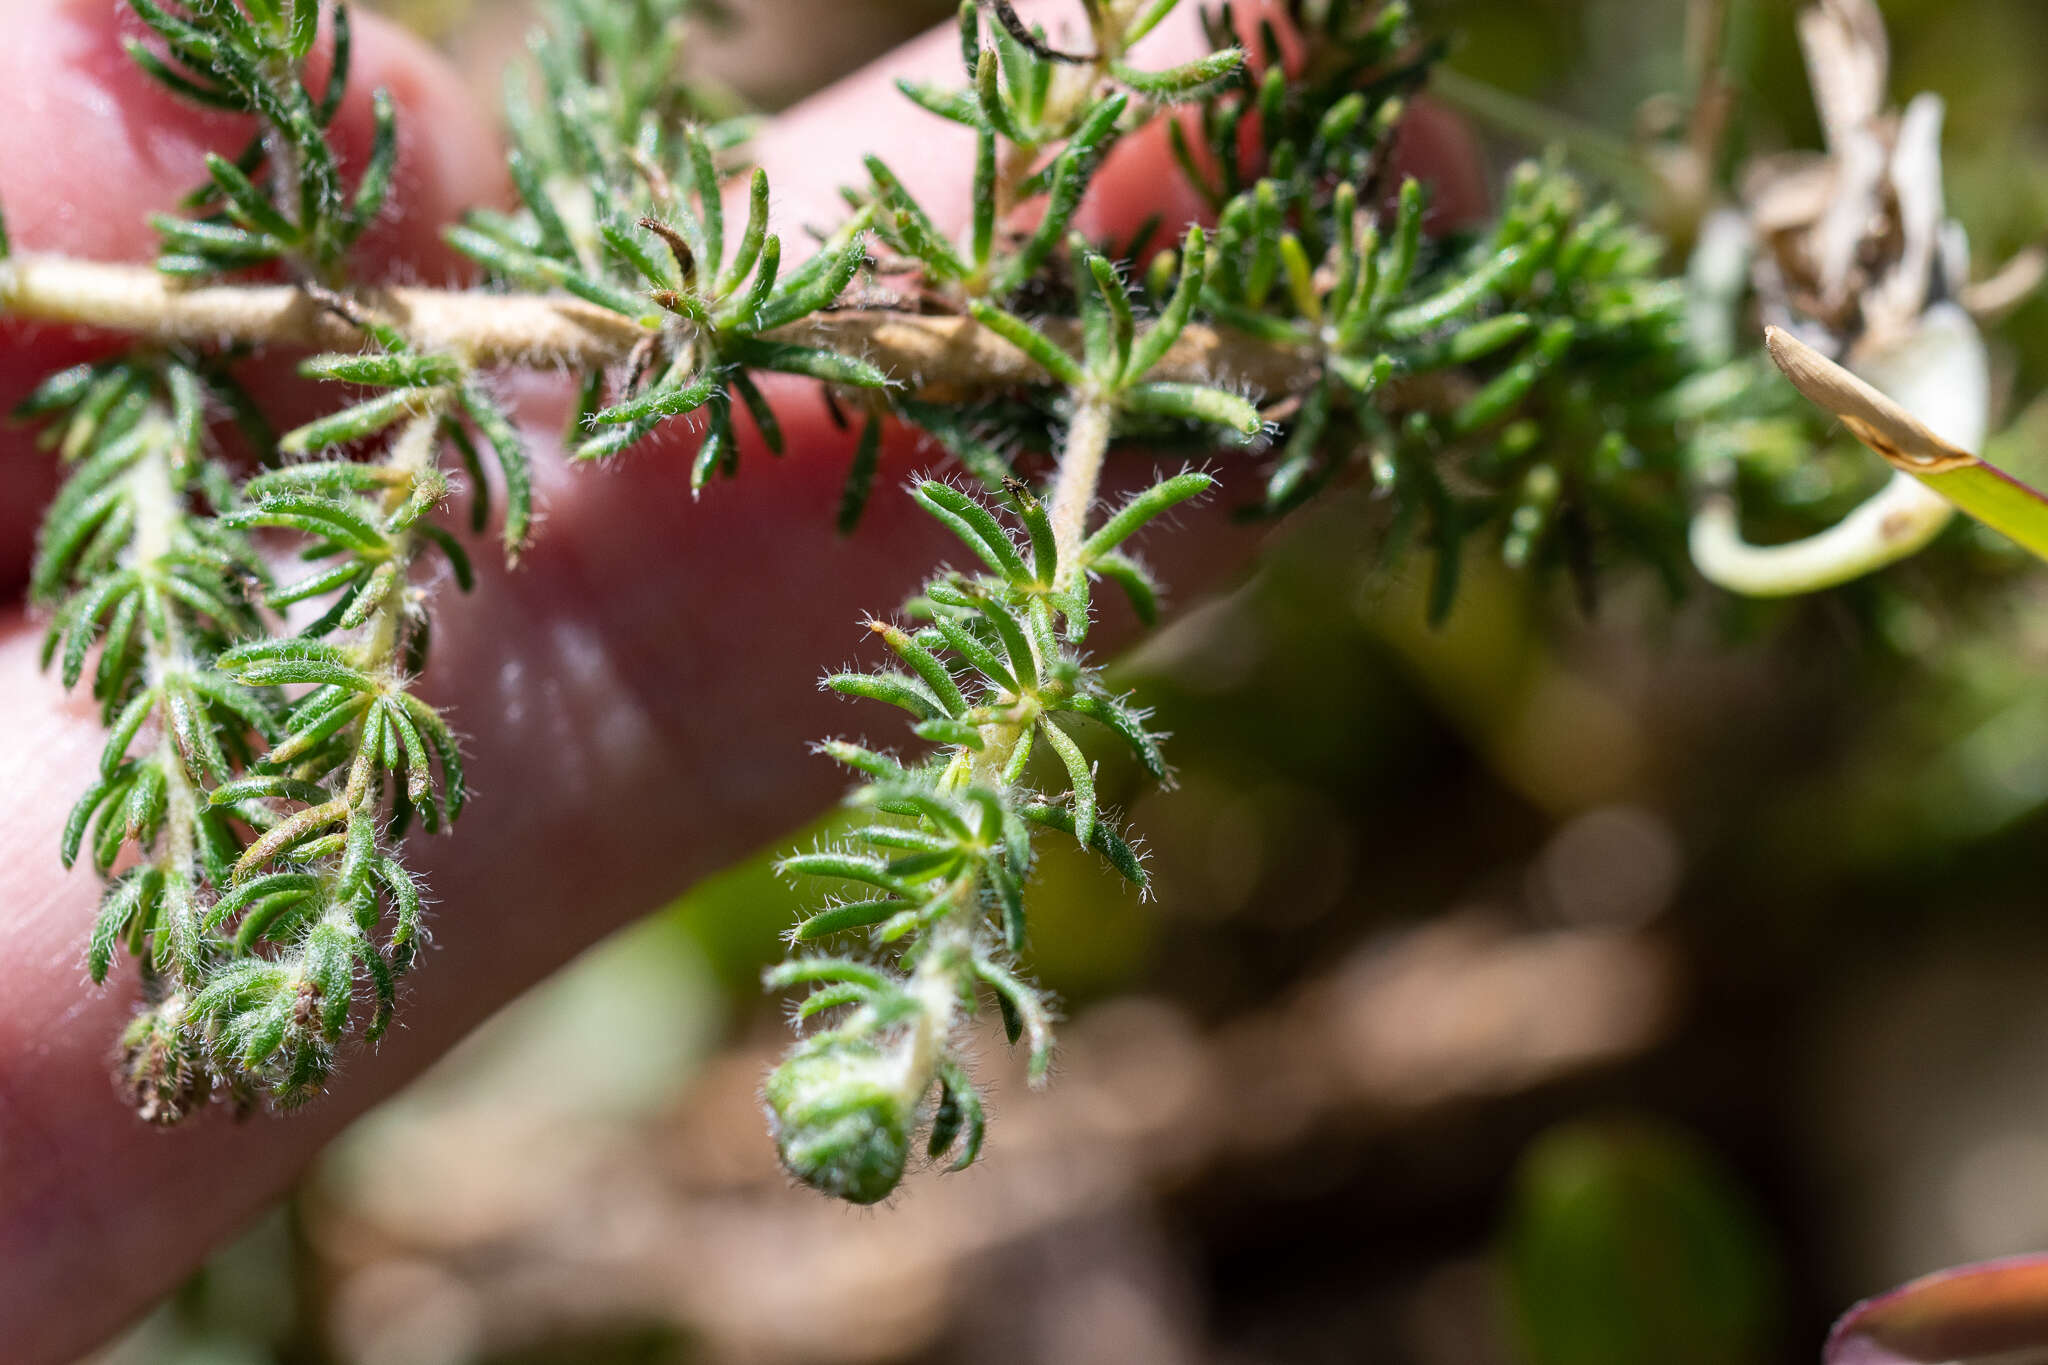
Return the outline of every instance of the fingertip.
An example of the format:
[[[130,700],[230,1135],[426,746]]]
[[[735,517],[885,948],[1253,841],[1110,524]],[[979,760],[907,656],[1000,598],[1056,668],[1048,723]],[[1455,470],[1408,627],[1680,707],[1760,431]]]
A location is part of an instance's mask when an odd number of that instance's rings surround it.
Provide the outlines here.
[[[108,0],[41,0],[0,5],[0,80],[9,116],[0,122],[0,197],[16,245],[91,259],[132,260],[151,255],[156,240],[147,216],[169,210],[204,178],[206,153],[237,154],[254,128],[248,117],[205,109],[174,95],[140,69],[123,46],[147,34],[126,6]],[[354,51],[350,88],[330,133],[346,172],[359,172],[374,139],[373,91],[385,87],[396,101],[399,159],[391,208],[359,246],[360,265],[372,275],[388,271],[431,278],[455,273],[458,259],[440,241],[439,229],[466,205],[502,198],[503,182],[495,135],[448,64],[417,38],[376,15],[353,13]],[[322,37],[311,84],[318,89],[333,42],[331,30]]]
[[[203,151],[232,142],[239,119],[182,102],[139,71],[122,46],[140,31],[122,8],[101,0],[50,0],[0,6],[0,88],[5,90],[9,117],[0,121],[0,194],[16,246],[94,259],[132,259],[147,253],[153,238],[146,214],[168,208],[203,172]]]

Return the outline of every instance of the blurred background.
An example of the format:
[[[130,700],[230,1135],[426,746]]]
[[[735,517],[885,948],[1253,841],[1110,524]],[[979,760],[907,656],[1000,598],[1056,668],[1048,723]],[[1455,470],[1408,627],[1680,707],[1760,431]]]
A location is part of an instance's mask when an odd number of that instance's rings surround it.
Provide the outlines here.
[[[1379,561],[1365,494],[1338,495],[1284,529],[1260,573],[1227,598],[1194,604],[1122,671],[1173,734],[1180,789],[1153,795],[1128,772],[1104,780],[1152,847],[1159,897],[1141,904],[1093,865],[1048,846],[1034,910],[1032,960],[1070,1013],[1056,1085],[1030,1094],[996,1039],[983,1049],[998,1114],[985,1162],[965,1175],[915,1177],[888,1207],[855,1213],[793,1189],[776,1168],[755,1091],[788,1030],[756,982],[800,904],[757,855],[563,970],[330,1149],[297,1192],[100,1359],[115,1363],[908,1362],[1386,1362],[1390,1365],[1721,1365],[1812,1361],[1828,1320],[1857,1296],[1951,1261],[2048,1246],[2048,813],[2048,593],[2007,551],[1958,527],[1948,552],[1818,600],[1760,607],[1617,577],[1590,617],[1475,554],[1447,625],[1424,625],[1421,582]],[[1896,98],[1929,88],[1947,97],[1949,202],[1986,270],[2048,230],[2048,8],[2031,0],[1889,0]],[[1454,68],[1556,111],[1589,157],[1668,125],[1657,97],[1686,83],[1687,0],[1443,0],[1421,8],[1454,41]],[[731,0],[736,22],[694,60],[766,109],[787,103],[950,13],[951,0]],[[1731,0],[1727,55],[1737,153],[1814,145],[1817,134],[1786,0]],[[2022,465],[2048,443],[2048,305],[2019,311],[1996,339],[2006,431],[1992,455]],[[507,0],[387,0],[464,65],[488,100],[532,16]],[[1537,148],[1494,142],[1495,170]]]

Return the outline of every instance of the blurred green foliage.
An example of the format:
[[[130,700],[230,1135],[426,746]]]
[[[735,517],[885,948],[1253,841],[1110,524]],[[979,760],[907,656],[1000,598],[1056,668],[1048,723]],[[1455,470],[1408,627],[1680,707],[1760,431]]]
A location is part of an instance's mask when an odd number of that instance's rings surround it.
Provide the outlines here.
[[[1519,1165],[1505,1251],[1507,1281],[1521,1342],[1530,1365],[1746,1365],[1769,1358],[1777,1311],[1775,1253],[1757,1210],[1719,1161],[1691,1137],[1660,1123],[1632,1120],[1584,1120],[1553,1128],[1532,1143]]]

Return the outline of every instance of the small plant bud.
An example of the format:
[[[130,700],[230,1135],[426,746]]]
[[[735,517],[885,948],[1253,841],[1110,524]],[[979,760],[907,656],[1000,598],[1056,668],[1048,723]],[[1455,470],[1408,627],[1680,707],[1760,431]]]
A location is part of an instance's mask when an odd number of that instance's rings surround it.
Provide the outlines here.
[[[783,1165],[798,1179],[820,1191],[864,1206],[886,1198],[903,1178],[909,1154],[912,1115],[898,1091],[898,1064],[883,1051],[867,1042],[825,1039],[785,1060],[767,1079],[765,1095],[773,1133]]]
[[[138,1010],[121,1039],[119,1081],[124,1098],[145,1121],[169,1126],[208,1101],[210,1076],[185,1028],[183,996],[173,996],[156,1005]]]

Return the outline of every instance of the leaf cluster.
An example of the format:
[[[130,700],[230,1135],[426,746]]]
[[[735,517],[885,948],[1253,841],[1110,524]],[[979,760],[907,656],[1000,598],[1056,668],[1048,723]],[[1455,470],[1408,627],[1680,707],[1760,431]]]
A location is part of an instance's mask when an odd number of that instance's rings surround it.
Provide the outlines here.
[[[21,407],[69,467],[42,531],[31,594],[52,610],[44,655],[69,687],[89,678],[109,731],[97,772],[65,822],[63,860],[87,857],[107,881],[85,960],[97,982],[125,949],[143,968],[145,1005],[124,1041],[124,1082],[146,1116],[172,1122],[215,1093],[243,1104],[261,1092],[286,1105],[317,1094],[351,1031],[373,1042],[387,1026],[422,938],[422,890],[397,853],[409,823],[445,829],[463,806],[461,747],[446,722],[411,690],[429,643],[416,572],[423,547],[438,547],[467,587],[468,557],[435,515],[451,489],[433,454],[475,381],[449,358],[418,355],[386,328],[374,355],[317,357],[305,366],[315,376],[383,391],[278,438],[221,360],[149,349],[52,375]],[[132,0],[165,49],[130,44],[141,67],[188,98],[255,117],[259,130],[241,159],[214,158],[198,221],[163,221],[166,272],[193,276],[283,260],[331,307],[348,306],[321,286],[383,202],[395,147],[390,102],[379,96],[377,144],[355,193],[344,196],[327,132],[346,86],[349,44],[345,10],[335,8],[328,80],[317,97],[306,83],[320,7],[199,0],[178,10]],[[223,417],[269,465],[240,478],[217,440]],[[506,463],[511,534],[524,535],[524,465]],[[350,460],[343,449],[395,427],[381,461]],[[288,545],[304,568],[277,569]]]
[[[390,194],[397,153],[395,106],[386,90],[373,95],[374,136],[371,152],[353,188],[347,187],[328,133],[348,85],[352,46],[347,7],[333,5],[331,58],[319,93],[307,85],[306,67],[320,28],[320,0],[189,0],[184,5],[129,0],[135,12],[163,44],[162,54],[137,39],[127,40],[128,53],[142,69],[175,94],[207,107],[255,117],[260,129],[236,158],[207,154],[209,177],[185,202],[199,217],[152,216],[163,245],[157,268],[174,277],[206,277],[279,262],[312,280],[330,279],[346,251],[379,216]]]
[[[1291,71],[1271,20],[1256,26],[1257,70],[1236,43],[1244,24],[1226,5],[1204,15],[1217,53],[1149,83],[1135,79],[1116,39],[1156,23],[1172,6],[1148,6],[1122,31],[1130,7],[1096,6],[1099,74],[1088,95],[1060,106],[1057,79],[1075,63],[1007,21],[985,43],[976,5],[961,8],[966,91],[906,84],[920,106],[977,130],[982,146],[967,237],[948,243],[886,165],[869,158],[871,188],[853,199],[874,216],[878,276],[952,303],[1024,350],[1052,381],[1026,398],[1043,405],[1037,422],[1016,413],[1015,394],[964,413],[899,401],[897,411],[931,430],[993,489],[1009,469],[1009,454],[976,433],[1004,427],[1022,437],[1060,425],[1073,394],[1114,392],[1119,434],[1171,449],[1211,447],[1218,435],[1269,451],[1260,513],[1283,513],[1361,468],[1390,503],[1389,551],[1420,539],[1436,563],[1432,616],[1450,610],[1466,546],[1486,535],[1510,566],[1571,572],[1588,601],[1601,563],[1639,555],[1679,586],[1682,534],[1675,521],[1694,423],[1673,410],[1675,387],[1694,371],[1685,349],[1683,288],[1663,275],[1664,248],[1611,205],[1588,206],[1584,190],[1557,166],[1532,163],[1516,170],[1501,217],[1481,234],[1427,235],[1424,187],[1390,183],[1392,132],[1439,49],[1417,38],[1405,3],[1297,6],[1307,52]],[[1109,143],[1126,128],[1158,116],[1166,85],[1192,112],[1164,122],[1182,171],[1217,215],[1214,230],[1146,256],[1156,224],[1128,243],[1096,246],[1071,234],[1072,218]],[[1256,408],[1227,382],[1139,384],[1188,325],[1207,325],[1305,359],[1315,377],[1283,401]],[[1044,211],[1026,237],[999,231],[1006,199],[1031,199]],[[1037,167],[1004,193],[999,166]],[[1150,312],[1149,342],[1134,337]]]
[[[66,820],[61,853],[67,864],[85,854],[108,881],[86,958],[91,976],[102,981],[121,947],[144,962],[156,1016],[174,1012],[187,1045],[169,1046],[157,1022],[137,1025],[132,1085],[151,1116],[171,1120],[208,1091],[211,1074],[237,1096],[258,1084],[286,1102],[307,1097],[323,1082],[364,986],[372,999],[367,1036],[384,1029],[419,939],[420,891],[389,849],[414,813],[436,829],[460,812],[462,781],[458,744],[444,721],[406,689],[425,641],[394,624],[376,649],[366,639],[373,616],[408,612],[406,535],[447,490],[439,474],[344,462],[286,465],[234,485],[208,435],[207,398],[227,384],[173,357],[126,358],[53,376],[24,405],[73,466],[45,528],[35,573],[37,594],[55,604],[45,654],[74,685],[97,646],[92,688],[110,730],[97,773]],[[261,529],[293,532],[314,570],[278,586],[250,536]],[[283,607],[328,597],[327,609],[295,632],[272,634]]]
[[[512,216],[477,210],[448,234],[451,243],[503,280],[531,288],[562,290],[647,328],[647,337],[619,376],[589,373],[582,387],[575,452],[579,460],[605,459],[644,439],[669,419],[702,412],[705,431],[692,471],[693,487],[738,467],[733,403],[746,406],[772,449],[781,451],[780,429],[754,377],[764,370],[799,375],[846,387],[880,389],[887,377],[860,357],[765,336],[837,300],[866,259],[859,223],[850,225],[799,267],[784,273],[780,236],[768,232],[769,187],[764,171],[752,172],[746,222],[730,235],[721,193],[725,158],[751,125],[746,119],[707,120],[665,82],[648,78],[646,38],[659,53],[685,6],[644,0],[619,7],[569,6],[559,21],[580,38],[540,47],[546,101],[536,110],[515,85],[510,110],[514,144],[507,161],[523,207]]]
[[[468,305],[511,287],[543,294],[621,338],[611,364],[581,364],[571,452],[610,460],[679,420],[693,427],[692,488],[737,472],[744,432],[781,454],[775,384],[812,381],[862,418],[837,517],[851,531],[872,494],[887,423],[923,429],[979,486],[919,478],[909,495],[971,554],[971,569],[934,574],[898,620],[867,623],[889,665],[828,675],[826,688],[908,712],[915,757],[834,741],[824,751],[858,774],[859,828],[782,866],[833,887],[770,984],[804,988],[801,1039],[766,1088],[783,1160],[806,1182],[863,1203],[894,1189],[916,1145],[958,1167],[980,1152],[986,1113],[957,1037],[963,1020],[991,1002],[1038,1079],[1051,1061],[1053,1007],[1022,969],[1034,839],[1069,836],[1142,891],[1144,865],[1100,799],[1089,747],[1105,735],[1164,779],[1159,736],[1084,652],[1099,585],[1114,585],[1149,624],[1161,589],[1125,545],[1141,527],[1213,486],[1208,473],[1174,473],[1105,515],[1095,501],[1105,462],[1215,455],[1256,472],[1249,516],[1285,513],[1340,480],[1362,478],[1382,502],[1389,550],[1420,542],[1435,562],[1434,613],[1451,609],[1465,552],[1482,537],[1511,565],[1592,582],[1604,561],[1636,556],[1675,576],[1683,488],[1755,387],[1703,375],[1660,244],[1548,162],[1518,169],[1491,224],[1432,234],[1424,188],[1393,174],[1394,131],[1436,56],[1401,0],[1299,0],[1284,10],[1299,42],[1225,4],[1208,11],[1209,55],[1161,70],[1134,55],[1179,0],[1085,0],[1086,50],[1055,43],[1001,0],[962,3],[958,85],[903,84],[907,98],[973,135],[976,167],[961,204],[925,203],[881,157],[865,159],[844,222],[807,244],[771,232],[771,185],[743,159],[749,119],[674,71],[700,6],[685,0],[561,0],[508,98],[514,211],[474,210],[447,237],[487,273]],[[320,15],[312,0],[129,0],[155,34],[135,59],[179,94],[254,120],[246,152],[214,160],[186,218],[161,220],[165,272],[198,277],[272,265],[364,336],[360,351],[313,356],[301,370],[334,387],[328,412],[278,437],[216,357],[146,350],[54,376],[27,405],[72,469],[43,535],[33,592],[52,611],[48,655],[68,687],[90,679],[111,737],[62,849],[109,878],[87,959],[98,980],[124,948],[142,964],[147,1004],[126,1036],[124,1075],[146,1113],[172,1119],[211,1093],[297,1102],[318,1091],[349,1037],[381,1034],[423,940],[425,891],[403,861],[404,836],[451,827],[465,802],[461,742],[415,687],[429,650],[433,565],[467,589],[473,569],[446,504],[466,483],[472,535],[499,517],[508,555],[526,545],[533,523],[531,454],[468,347],[422,344],[348,281],[347,252],[388,196],[396,144],[391,101],[376,98],[377,146],[350,187],[327,134],[349,79],[347,12],[335,6],[324,76],[309,78]],[[1085,235],[1080,206],[1120,139],[1157,122],[1215,226],[1152,222],[1122,242]],[[906,373],[862,338],[861,323],[956,326],[1029,362],[1004,375]],[[237,422],[261,467],[238,476],[218,446],[219,418]]]
[[[1011,1043],[1024,1042],[1034,1083],[1046,1077],[1053,1044],[1050,1005],[1015,966],[1026,945],[1025,896],[1036,832],[1050,829],[1072,838],[1141,890],[1149,883],[1139,856],[1101,808],[1082,737],[1098,728],[1117,738],[1155,779],[1166,778],[1165,761],[1143,710],[1111,691],[1079,651],[1091,618],[1091,583],[1098,577],[1126,581],[1123,541],[1161,514],[1213,486],[1207,475],[1189,472],[1158,482],[1123,505],[1063,564],[1050,517],[1024,484],[1011,481],[1002,511],[948,483],[920,480],[911,496],[973,554],[980,568],[935,575],[910,604],[910,624],[868,623],[899,666],[830,674],[822,685],[844,696],[888,703],[910,714],[913,734],[934,747],[913,761],[840,740],[822,750],[864,779],[848,802],[878,817],[829,846],[783,859],[784,873],[850,888],[796,926],[790,938],[799,949],[861,933],[875,958],[801,952],[768,974],[771,988],[809,987],[795,1014],[800,1024],[826,1018],[779,1067],[766,1089],[783,1159],[798,1178],[854,1202],[871,1203],[893,1190],[908,1160],[910,1134],[923,1123],[927,1156],[960,1169],[975,1160],[983,1139],[984,1105],[951,1038],[956,1012],[992,999]],[[1041,745],[1051,761],[1031,763]]]

